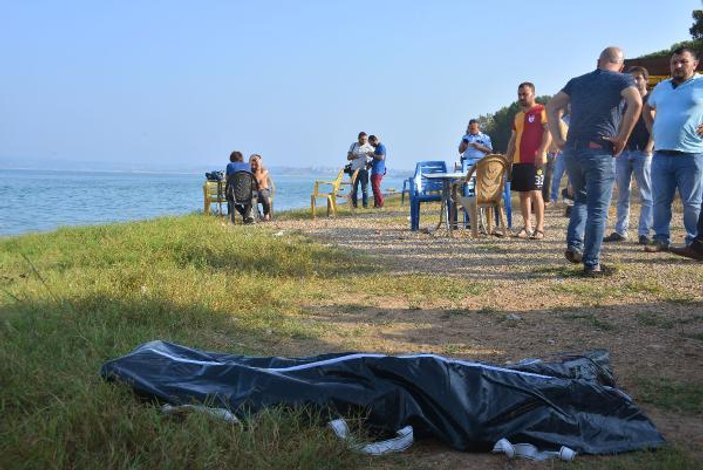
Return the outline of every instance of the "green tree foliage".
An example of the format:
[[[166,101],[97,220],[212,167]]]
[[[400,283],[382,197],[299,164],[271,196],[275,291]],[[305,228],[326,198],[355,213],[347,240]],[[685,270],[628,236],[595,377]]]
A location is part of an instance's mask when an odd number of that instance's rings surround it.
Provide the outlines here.
[[[694,23],[689,30],[691,37],[695,40],[699,40],[703,39],[703,10],[694,10],[692,13],[692,18],[694,19]]]
[[[693,39],[676,43],[667,49],[637,57],[639,59],[649,59],[663,57],[669,57],[674,50],[680,47],[686,47],[698,51],[700,55],[703,51],[703,10],[692,10],[692,17],[694,21],[693,25],[689,28],[689,33]]]
[[[490,136],[493,144],[494,151],[500,153],[505,153],[510,139],[514,117],[520,108],[519,103],[516,101],[492,114],[483,115],[478,118],[482,131]],[[551,97],[550,95],[536,96],[536,101],[541,104],[546,104]]]

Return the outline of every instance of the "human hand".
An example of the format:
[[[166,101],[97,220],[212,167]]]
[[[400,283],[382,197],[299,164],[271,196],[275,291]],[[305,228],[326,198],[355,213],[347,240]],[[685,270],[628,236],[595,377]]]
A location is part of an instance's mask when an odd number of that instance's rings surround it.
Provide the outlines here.
[[[613,144],[613,148],[612,153],[613,157],[618,156],[624,149],[626,143],[625,139],[618,136],[614,137],[603,137],[603,140],[609,141]]]

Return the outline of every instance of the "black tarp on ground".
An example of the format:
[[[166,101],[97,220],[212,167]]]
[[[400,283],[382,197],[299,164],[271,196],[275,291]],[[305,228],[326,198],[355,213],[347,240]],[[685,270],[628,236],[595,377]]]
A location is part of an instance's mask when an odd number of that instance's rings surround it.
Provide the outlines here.
[[[105,379],[126,382],[140,395],[174,404],[208,403],[242,413],[255,412],[270,405],[311,406],[342,417],[364,410],[368,413],[367,423],[373,429],[393,432],[407,425],[413,426],[416,437],[434,436],[460,450],[489,451],[499,439],[531,443],[543,450],[554,450],[566,446],[580,453],[607,454],[660,446],[665,442],[652,423],[625,394],[614,387],[607,354],[601,351],[582,356],[571,356],[559,362],[530,361],[508,367],[446,358],[430,354],[395,356],[367,353],[330,354],[306,358],[258,358],[200,351],[160,341],[153,341],[140,346],[127,355],[104,364],[100,373]]]

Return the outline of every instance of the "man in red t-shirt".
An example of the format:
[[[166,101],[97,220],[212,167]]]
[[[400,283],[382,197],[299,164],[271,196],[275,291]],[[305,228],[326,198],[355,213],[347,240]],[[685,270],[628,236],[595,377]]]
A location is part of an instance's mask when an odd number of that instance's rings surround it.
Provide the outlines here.
[[[506,156],[512,163],[512,169],[511,190],[519,192],[522,216],[525,224],[515,236],[520,238],[544,239],[544,203],[542,195],[542,188],[544,180],[544,171],[543,167],[546,162],[546,152],[551,140],[547,125],[547,119],[545,107],[535,102],[535,85],[529,82],[522,82],[518,88],[518,99],[521,110],[516,114]],[[531,216],[531,210],[534,206],[536,228],[532,231]]]

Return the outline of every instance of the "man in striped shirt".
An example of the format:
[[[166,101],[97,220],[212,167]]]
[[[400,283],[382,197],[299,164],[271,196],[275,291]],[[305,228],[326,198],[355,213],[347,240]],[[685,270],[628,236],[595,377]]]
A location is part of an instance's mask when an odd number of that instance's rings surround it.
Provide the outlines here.
[[[546,151],[550,144],[551,139],[547,124],[547,119],[545,107],[535,102],[535,85],[529,82],[522,82],[518,88],[518,99],[521,110],[515,116],[511,138],[508,145],[507,156],[508,160],[512,162],[512,175],[511,190],[519,192],[522,216],[525,224],[515,236],[519,238],[527,238],[540,239],[544,238],[544,203],[542,193],[542,188],[544,180],[544,166],[546,162]],[[532,230],[531,219],[531,210],[533,206],[535,213],[535,231]]]

